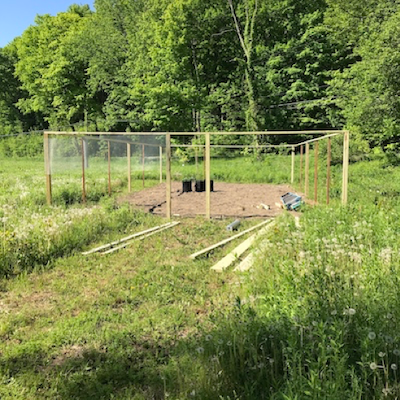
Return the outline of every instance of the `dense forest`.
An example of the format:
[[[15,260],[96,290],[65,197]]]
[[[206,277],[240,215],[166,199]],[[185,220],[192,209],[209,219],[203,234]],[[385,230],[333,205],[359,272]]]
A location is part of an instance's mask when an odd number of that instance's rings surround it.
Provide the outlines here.
[[[40,15],[24,33],[0,51],[0,135],[51,128],[76,129],[86,124],[93,130],[162,131],[255,131],[259,130],[349,128],[367,148],[379,147],[385,150],[395,150],[400,136],[399,120],[400,116],[400,8],[397,0],[240,0],[95,0],[95,12],[89,6],[71,5],[69,9],[55,16]]]

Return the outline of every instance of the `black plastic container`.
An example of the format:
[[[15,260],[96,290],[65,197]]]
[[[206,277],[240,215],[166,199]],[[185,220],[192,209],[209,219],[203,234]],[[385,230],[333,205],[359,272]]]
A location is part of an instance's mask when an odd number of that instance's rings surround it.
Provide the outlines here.
[[[198,192],[204,192],[205,190],[205,181],[203,180],[196,180],[195,185],[195,191]]]
[[[205,180],[196,180],[195,185],[195,191],[198,192],[204,192],[206,189],[206,184]],[[210,191],[214,191],[214,184],[213,180],[210,180]]]
[[[183,180],[182,183],[182,191],[183,193],[188,192],[192,192],[192,180]]]

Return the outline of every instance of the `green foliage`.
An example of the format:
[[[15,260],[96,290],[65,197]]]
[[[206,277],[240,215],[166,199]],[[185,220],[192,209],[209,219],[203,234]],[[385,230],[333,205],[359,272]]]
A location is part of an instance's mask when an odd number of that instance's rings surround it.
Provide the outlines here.
[[[368,0],[361,5],[356,1],[330,0],[238,0],[167,0],[157,1],[95,0],[95,13],[87,6],[72,5],[67,11],[54,16],[43,15],[16,40],[0,52],[0,133],[6,134],[50,127],[88,126],[91,130],[108,131],[219,131],[324,129],[345,127],[353,132],[358,148],[371,149],[380,146],[394,162],[398,162],[398,55],[399,13],[393,0]],[[241,143],[260,142],[261,137],[241,138]],[[275,143],[282,139],[270,137],[266,139]]]
[[[333,23],[338,35],[342,35],[342,40],[354,42],[353,57],[356,61],[348,69],[335,71],[331,85],[330,93],[337,97],[336,102],[347,125],[356,134],[355,137],[360,141],[366,141],[371,148],[378,146],[388,153],[398,154],[399,132],[397,128],[399,106],[397,93],[399,89],[399,73],[398,68],[400,49],[397,38],[399,34],[399,13],[396,6],[390,1],[379,2],[373,1],[367,1],[360,10],[360,5],[352,2],[347,4],[337,1],[332,1],[337,14],[329,16],[329,21]]]
[[[18,105],[25,113],[34,112],[39,112],[44,114],[47,121],[54,126],[83,120],[84,111],[96,112],[93,101],[95,94],[89,92],[87,85],[87,61],[80,45],[84,38],[84,31],[91,17],[90,10],[86,7],[73,6],[66,13],[60,13],[54,17],[49,15],[37,16],[36,25],[29,27],[15,42],[18,59],[16,66],[16,75],[22,83],[22,88],[28,92],[28,96],[19,100]]]

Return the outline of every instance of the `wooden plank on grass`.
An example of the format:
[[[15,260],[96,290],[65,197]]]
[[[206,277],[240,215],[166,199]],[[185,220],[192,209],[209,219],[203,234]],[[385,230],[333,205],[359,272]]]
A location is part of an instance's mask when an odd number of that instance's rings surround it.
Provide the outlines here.
[[[246,234],[267,224],[271,222],[272,220],[273,219],[269,219],[265,221],[252,227],[244,231],[219,242],[204,249],[190,255],[189,258],[194,259],[200,256],[201,255],[208,253],[214,249],[222,246],[237,238],[238,238]]]
[[[154,227],[125,237],[118,240],[101,246],[82,253],[82,255],[87,255],[104,250],[109,248],[120,244],[126,241],[130,240],[134,238],[139,237],[148,233],[159,230],[172,224],[171,222],[170,222],[163,225]]]
[[[248,238],[234,249],[227,255],[214,265],[211,269],[218,272],[221,272],[227,268],[232,264],[247,250],[252,246],[257,239],[259,237],[267,232],[273,224],[272,223],[265,227],[255,234],[254,234]]]
[[[133,239],[131,241],[123,243],[122,245],[112,248],[100,254],[105,255],[110,254],[121,249],[125,248],[133,243],[135,239],[140,240],[142,240],[151,236],[155,234],[157,234],[163,231],[171,228],[181,223],[179,222],[174,222],[169,225],[147,234]]]
[[[245,272],[249,270],[253,267],[255,261],[258,254],[266,248],[268,241],[269,240],[265,240],[260,243],[259,248],[256,249],[249,254],[235,267],[234,272]]]

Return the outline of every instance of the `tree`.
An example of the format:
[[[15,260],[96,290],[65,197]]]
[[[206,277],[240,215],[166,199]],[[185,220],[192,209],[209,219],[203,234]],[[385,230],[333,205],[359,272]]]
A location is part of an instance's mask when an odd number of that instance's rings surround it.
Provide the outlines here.
[[[92,15],[88,6],[80,6],[74,5],[66,12],[60,13],[53,17],[49,15],[37,16],[36,25],[29,27],[15,43],[17,50],[16,75],[22,83],[22,87],[29,95],[25,98],[19,100],[18,105],[23,112],[41,112],[52,126],[68,125],[83,119],[86,111],[93,112],[96,105],[93,94],[88,90],[87,79],[87,71],[88,65],[85,54],[81,52],[81,44],[84,39],[83,32]]]

